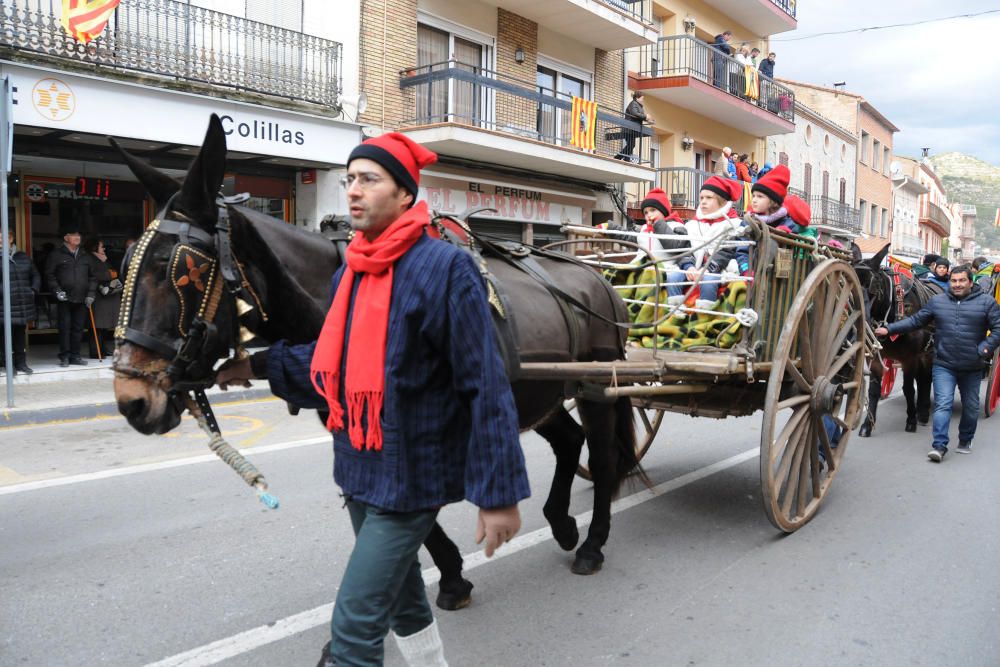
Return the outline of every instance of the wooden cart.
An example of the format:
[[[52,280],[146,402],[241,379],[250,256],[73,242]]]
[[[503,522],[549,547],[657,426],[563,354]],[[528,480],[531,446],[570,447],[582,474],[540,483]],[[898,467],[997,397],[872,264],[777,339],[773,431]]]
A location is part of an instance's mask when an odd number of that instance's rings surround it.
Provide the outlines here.
[[[631,397],[638,419],[637,455],[641,459],[651,445],[667,411],[721,419],[763,411],[759,475],[767,518],[778,528],[790,533],[813,518],[838,472],[852,431],[858,427],[863,413],[867,344],[865,312],[861,286],[846,251],[816,244],[811,240],[751,223],[753,280],[747,302],[759,316],[755,326],[744,329],[743,340],[731,349],[704,349],[680,352],[629,346],[627,359],[619,362],[527,363],[521,367],[521,379],[555,379],[577,383],[577,396],[605,398]]]

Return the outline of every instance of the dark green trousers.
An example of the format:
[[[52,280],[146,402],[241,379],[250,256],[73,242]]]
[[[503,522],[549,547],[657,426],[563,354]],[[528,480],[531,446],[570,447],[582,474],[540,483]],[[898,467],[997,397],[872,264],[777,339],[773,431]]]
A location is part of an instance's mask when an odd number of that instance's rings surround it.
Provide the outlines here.
[[[331,653],[338,667],[383,665],[384,639],[390,629],[400,636],[409,636],[427,627],[434,619],[428,602],[417,553],[435,524],[437,511],[406,513],[389,512],[349,499],[347,505],[356,539],[336,600],[331,625],[332,636]]]

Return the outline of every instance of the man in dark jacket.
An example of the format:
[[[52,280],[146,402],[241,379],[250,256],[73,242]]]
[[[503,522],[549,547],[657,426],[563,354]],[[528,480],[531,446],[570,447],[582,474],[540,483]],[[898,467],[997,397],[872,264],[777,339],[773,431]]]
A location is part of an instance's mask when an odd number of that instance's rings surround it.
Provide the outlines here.
[[[728,61],[726,57],[732,53],[729,44],[733,36],[732,31],[726,31],[716,36],[711,46],[715,50],[712,55],[713,65],[713,82],[715,87],[725,90],[725,75]]]
[[[776,54],[773,52],[769,53],[767,58],[761,61],[758,67],[759,73],[773,79],[774,75],[774,67]]]
[[[28,255],[16,249],[14,232],[10,231],[8,240],[10,259],[9,269],[10,281],[11,344],[14,375],[19,372],[29,374],[34,372],[26,363],[26,324],[35,318],[35,296],[40,290],[41,282],[39,273]],[[0,282],[0,368],[6,364],[4,342],[5,331],[4,322],[4,299],[5,290]],[[2,272],[0,272],[0,281],[2,280]]]
[[[983,370],[1000,344],[1000,305],[972,282],[973,274],[969,266],[960,266],[951,273],[949,292],[934,296],[916,315],[875,330],[877,336],[906,333],[923,327],[933,322],[935,326],[935,356],[933,368],[933,383],[935,399],[932,448],[927,457],[934,462],[942,461],[947,450],[949,425],[955,388],[959,388],[962,404],[962,415],[959,427],[959,453],[971,453],[971,445],[976,429],[979,411],[979,394]]]
[[[79,227],[69,226],[64,229],[64,244],[54,250],[48,257],[45,270],[46,282],[58,301],[59,356],[61,366],[76,365],[87,365],[80,355],[83,328],[87,311],[94,302],[97,285],[97,277],[89,254],[82,250]]]

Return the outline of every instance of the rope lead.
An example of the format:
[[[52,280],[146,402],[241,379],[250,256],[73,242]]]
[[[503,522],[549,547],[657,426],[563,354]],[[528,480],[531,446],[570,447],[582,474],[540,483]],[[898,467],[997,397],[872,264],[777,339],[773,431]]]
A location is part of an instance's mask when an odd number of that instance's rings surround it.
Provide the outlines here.
[[[239,475],[247,484],[253,488],[261,502],[270,509],[278,509],[280,504],[277,497],[268,492],[268,485],[263,474],[235,448],[224,439],[219,429],[210,405],[202,392],[198,392],[200,400],[195,400],[188,393],[184,393],[184,401],[187,408],[202,429],[210,438],[208,446],[216,455]]]

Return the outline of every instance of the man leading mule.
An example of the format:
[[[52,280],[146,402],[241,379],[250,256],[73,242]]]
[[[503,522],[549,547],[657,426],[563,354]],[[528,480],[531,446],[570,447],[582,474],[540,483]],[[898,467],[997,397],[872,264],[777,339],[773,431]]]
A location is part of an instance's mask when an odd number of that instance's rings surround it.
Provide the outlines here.
[[[442,643],[425,592],[417,552],[433,527],[440,507],[465,499],[480,507],[476,540],[486,539],[486,556],[515,535],[521,526],[517,503],[530,495],[514,401],[496,343],[483,281],[471,256],[451,244],[436,242],[424,233],[430,221],[426,202],[416,202],[420,170],[436,161],[436,155],[399,133],[390,133],[362,144],[349,155],[345,180],[352,226],[358,233],[347,249],[347,265],[334,277],[333,301],[318,341],[298,346],[277,343],[248,362],[235,364],[218,373],[219,384],[267,376],[274,393],[297,406],[329,410],[327,425],[334,439],[334,477],[343,492],[357,538],[334,604],[331,641],[323,659],[337,665],[370,665],[383,663],[383,639],[391,628],[408,662],[426,654],[435,659],[414,664],[444,664]]]

